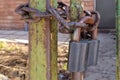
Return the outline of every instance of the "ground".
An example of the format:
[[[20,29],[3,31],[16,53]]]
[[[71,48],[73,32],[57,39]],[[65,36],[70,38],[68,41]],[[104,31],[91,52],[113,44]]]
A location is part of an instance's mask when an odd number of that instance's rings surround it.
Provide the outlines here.
[[[25,80],[26,76],[26,75],[28,72],[27,67],[28,69],[28,62],[27,64],[28,60],[28,46],[23,44],[9,43],[4,42],[0,42],[0,73],[5,75],[7,76],[12,80]]]
[[[97,65],[96,66],[92,66],[88,67],[88,68],[85,73],[85,79],[83,80],[116,80],[116,33],[111,31],[109,31],[107,32],[101,33],[100,31],[98,34],[98,40],[100,40],[100,45],[99,49],[98,53],[99,52]],[[68,36],[70,35],[64,34],[57,34],[59,35],[59,39],[57,39],[61,42],[65,42],[64,41],[68,42],[70,40]],[[59,43],[62,45],[63,45],[63,43]]]
[[[0,73],[3,74],[9,78],[9,79],[14,80],[28,80],[28,63],[29,65],[28,61],[29,62],[28,60],[29,56],[28,51],[28,45],[24,44],[13,43],[9,42],[11,43],[5,42],[0,42]],[[59,73],[61,74],[62,73],[66,74],[65,73],[67,72],[63,70],[66,69],[66,65],[63,64],[66,63],[67,59],[68,46],[63,45],[61,46],[58,47],[59,51],[58,51],[60,54],[58,58]],[[67,75],[69,75],[68,72]],[[66,78],[68,78],[67,76]]]
[[[0,42],[0,74],[2,74],[8,77],[9,79],[14,80],[27,80],[28,78],[28,56],[29,58],[28,49],[29,44],[12,43]],[[116,55],[115,57],[116,49],[115,45],[116,43],[115,38],[115,34],[110,32],[111,33],[100,33],[98,36],[99,41],[100,39],[100,46],[99,51],[98,64],[96,66],[92,66],[87,69],[86,73],[85,80],[115,80],[115,72],[116,66],[115,68],[116,60]],[[60,34],[59,39],[58,50],[58,54],[59,54],[58,58],[59,76],[58,74],[59,80],[69,80],[70,76],[68,71],[65,71],[66,67],[66,63],[68,59],[67,60],[68,54],[67,56],[68,50],[68,43],[69,39],[68,35],[64,35]],[[61,38],[61,35],[62,36],[62,40]],[[60,79],[63,78],[65,79]]]

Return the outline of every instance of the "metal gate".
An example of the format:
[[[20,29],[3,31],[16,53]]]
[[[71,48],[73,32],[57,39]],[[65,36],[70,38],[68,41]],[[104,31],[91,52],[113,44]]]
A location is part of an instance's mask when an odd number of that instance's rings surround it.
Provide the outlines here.
[[[100,13],[101,17],[101,19],[100,23],[99,28],[104,29],[115,29],[115,0],[96,0],[96,10]]]

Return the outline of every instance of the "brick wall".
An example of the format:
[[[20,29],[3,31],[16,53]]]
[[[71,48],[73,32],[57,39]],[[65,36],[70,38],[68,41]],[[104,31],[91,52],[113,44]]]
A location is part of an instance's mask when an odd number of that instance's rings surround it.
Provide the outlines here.
[[[20,16],[16,14],[14,10],[15,10],[15,9],[18,5],[26,2],[28,0],[0,0],[0,29],[17,29],[22,30],[24,27],[24,22],[20,20]]]
[[[27,0],[1,0],[0,3],[0,29],[4,29],[11,30],[9,29],[18,30],[23,30],[24,28],[24,23],[25,25],[24,21],[20,20],[20,16],[19,15],[14,12],[16,11],[14,11],[17,6],[19,5],[27,2]],[[94,1],[92,0],[83,0],[84,8],[86,10],[93,10],[94,8]]]
[[[89,10],[90,11],[94,10],[94,0],[83,0],[84,10]]]

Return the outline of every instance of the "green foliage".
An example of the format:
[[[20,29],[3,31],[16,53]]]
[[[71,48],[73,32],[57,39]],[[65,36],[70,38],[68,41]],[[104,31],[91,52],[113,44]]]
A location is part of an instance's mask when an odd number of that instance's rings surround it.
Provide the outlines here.
[[[62,69],[67,70],[67,63],[65,63],[64,62],[63,67]]]
[[[2,51],[9,52],[17,50],[19,50],[19,47],[13,43],[1,42],[0,43],[0,50]]]
[[[4,42],[0,42],[0,49],[4,48],[6,45],[6,43]]]

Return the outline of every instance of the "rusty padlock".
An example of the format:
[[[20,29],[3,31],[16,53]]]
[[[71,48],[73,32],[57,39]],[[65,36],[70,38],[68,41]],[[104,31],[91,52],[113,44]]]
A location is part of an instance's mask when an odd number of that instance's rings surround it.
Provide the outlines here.
[[[93,11],[92,13],[91,11],[91,17],[94,17],[93,20],[94,18],[94,22],[93,27],[91,32],[91,30],[87,32],[89,32],[89,35],[91,35],[91,39],[88,40],[88,53],[87,64],[88,66],[92,66],[97,65],[98,56],[98,52],[100,41],[101,40],[97,40],[97,35],[98,31],[97,28],[99,24],[100,19],[100,15],[97,11]]]
[[[88,53],[87,60],[87,66],[93,66],[97,65],[98,55],[99,43],[101,42],[98,40],[89,40],[88,43],[88,50],[87,48],[88,52],[87,55]]]
[[[78,28],[74,31],[73,38],[70,42],[69,47],[69,52],[68,65],[68,69],[69,71],[74,73],[77,72],[84,72],[86,70],[87,66],[86,62],[87,64],[87,53],[88,43],[84,41],[83,41],[79,38],[81,38],[81,28]]]
[[[98,55],[98,51],[100,43],[100,40],[97,40],[97,36],[98,30],[97,28],[99,24],[100,20],[100,15],[97,11],[93,11],[92,13],[91,11],[92,16],[96,17],[95,18],[95,21],[93,27],[94,31],[93,29],[90,33],[91,33],[91,41],[89,41],[89,45],[88,54],[88,59],[87,64],[88,66],[92,66],[97,65]]]
[[[82,72],[86,70],[87,66],[86,62],[87,64],[87,55],[88,51],[87,53],[88,46],[88,42],[84,41],[79,41],[81,42],[70,42],[69,54],[68,65],[68,70],[71,72]]]
[[[100,41],[98,40],[82,40],[79,42],[71,42],[70,44],[69,53],[68,66],[68,70],[71,72],[82,72],[86,70],[88,66],[93,66],[97,64],[98,56],[98,50]]]

